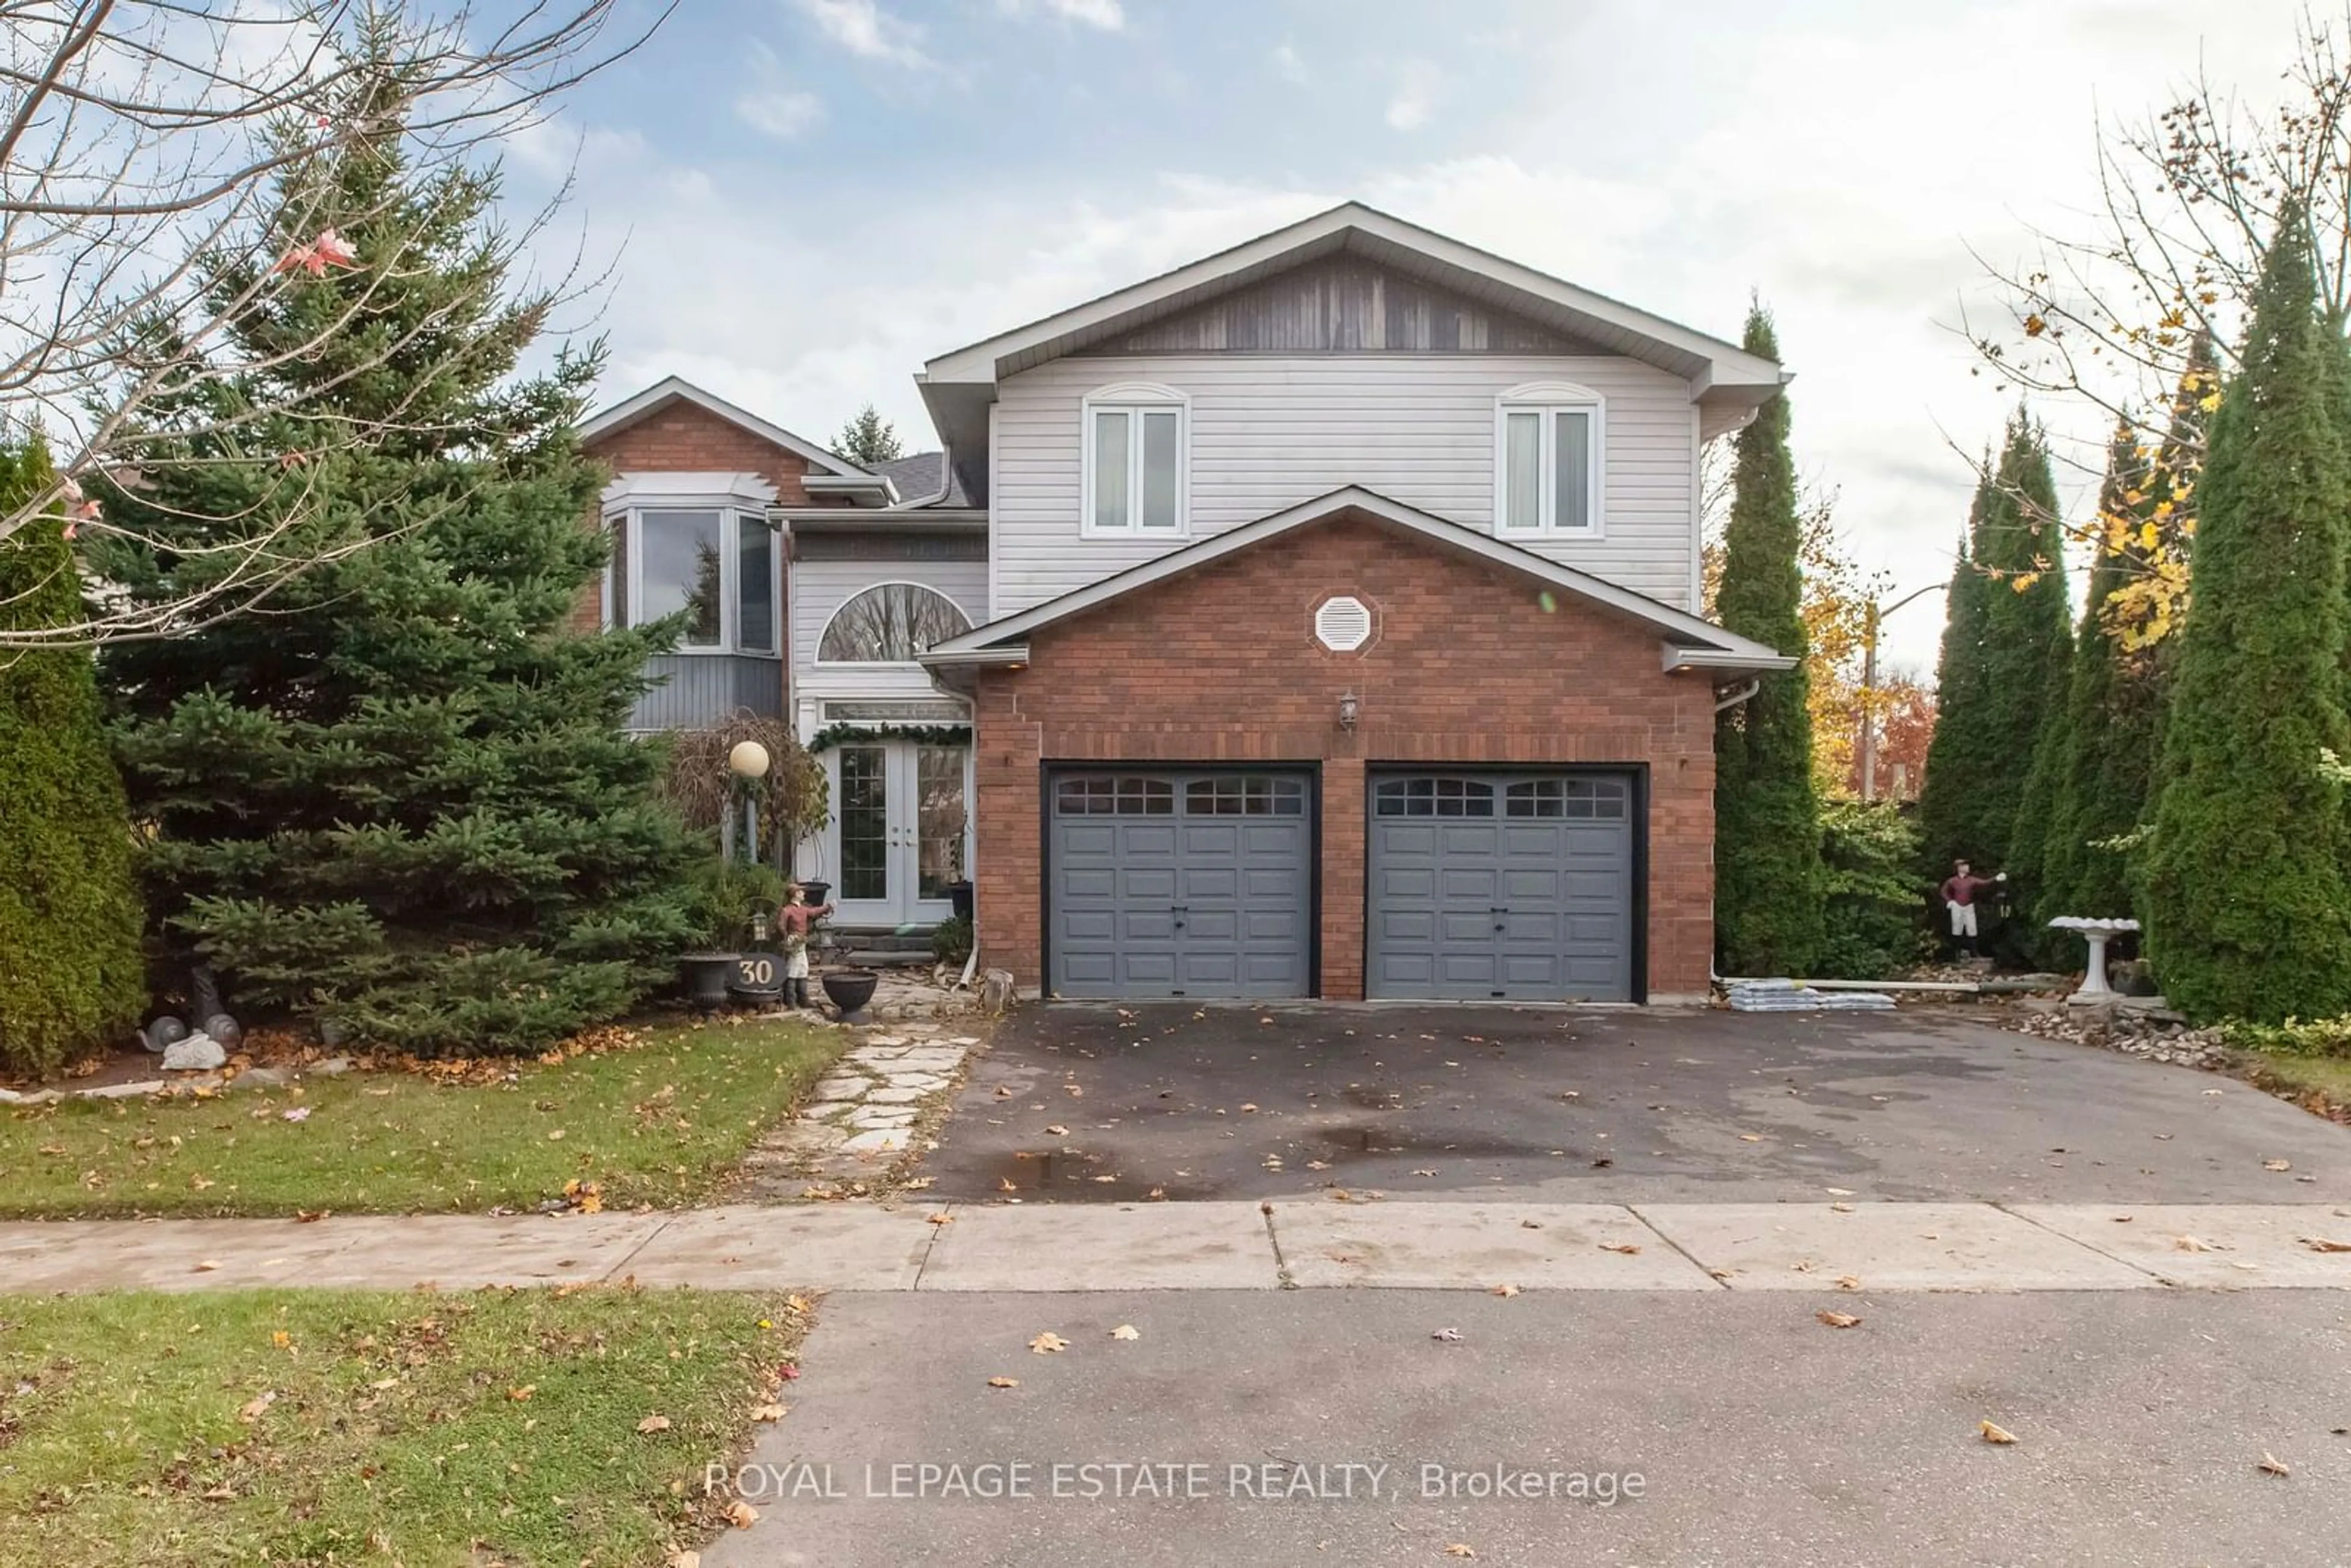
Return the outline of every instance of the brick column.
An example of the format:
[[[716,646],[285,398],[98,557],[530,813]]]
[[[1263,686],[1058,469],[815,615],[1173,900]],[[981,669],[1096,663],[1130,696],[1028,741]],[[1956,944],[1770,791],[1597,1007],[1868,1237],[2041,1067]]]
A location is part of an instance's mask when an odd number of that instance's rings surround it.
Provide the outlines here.
[[[1365,767],[1360,755],[1326,758],[1322,775],[1321,995],[1324,999],[1354,1000],[1364,997],[1365,869]]]

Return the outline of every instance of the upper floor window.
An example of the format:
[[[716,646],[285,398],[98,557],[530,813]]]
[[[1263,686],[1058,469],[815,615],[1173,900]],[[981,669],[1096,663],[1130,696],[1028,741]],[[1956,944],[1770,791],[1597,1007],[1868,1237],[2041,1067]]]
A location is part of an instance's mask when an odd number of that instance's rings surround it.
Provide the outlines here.
[[[1599,394],[1567,383],[1538,383],[1507,392],[1498,402],[1496,509],[1498,533],[1597,535],[1601,530],[1601,466],[1603,409]]]
[[[1083,533],[1113,535],[1158,534],[1181,535],[1188,525],[1188,406],[1182,393],[1163,386],[1138,383],[1104,388],[1084,399]]]
[[[818,658],[820,663],[909,663],[935,643],[971,630],[971,622],[953,601],[932,589],[913,583],[893,582],[868,589],[843,602],[825,626],[819,642]]]
[[[678,651],[775,655],[779,652],[780,557],[775,530],[763,513],[724,505],[632,507],[609,517],[613,554],[607,573],[607,618],[610,624],[633,627],[684,613]]]

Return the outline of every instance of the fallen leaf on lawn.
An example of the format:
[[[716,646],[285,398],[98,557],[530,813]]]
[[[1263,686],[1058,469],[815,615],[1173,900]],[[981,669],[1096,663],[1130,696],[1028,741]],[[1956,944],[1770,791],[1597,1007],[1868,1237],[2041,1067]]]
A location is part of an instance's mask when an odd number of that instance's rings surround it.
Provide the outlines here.
[[[1048,1134],[1057,1136],[1066,1136],[1069,1133],[1068,1126],[1060,1124],[1050,1124],[1044,1130]]]
[[[641,1434],[652,1434],[670,1429],[672,1423],[665,1416],[655,1414],[643,1418],[636,1426],[636,1431]]]
[[[273,1331],[271,1337],[273,1347],[282,1349],[291,1348],[291,1337],[287,1331]]]
[[[1839,1290],[1856,1291],[1861,1288],[1861,1281],[1858,1276],[1849,1274],[1844,1274],[1837,1277],[1834,1282]]]
[[[329,1217],[330,1210],[322,1208],[315,1210],[298,1209],[294,1218],[297,1223],[315,1223]]]
[[[2263,1160],[2262,1168],[2267,1171],[2282,1173],[2291,1170],[2292,1166],[2290,1160],[2280,1158]]]
[[[787,1407],[780,1404],[769,1402],[755,1406],[749,1416],[754,1422],[769,1423],[779,1422],[787,1412]]]
[[[1856,1315],[1823,1309],[1816,1312],[1816,1319],[1824,1325],[1837,1329],[1850,1328],[1857,1325],[1862,1320]]]
[[[743,1500],[737,1500],[729,1505],[725,1511],[726,1518],[735,1528],[747,1530],[759,1517],[758,1511]]]
[[[237,1412],[237,1419],[244,1424],[253,1424],[276,1402],[278,1396],[275,1391],[266,1391],[242,1406]]]
[[[311,1107],[305,1106],[287,1109],[282,1113],[282,1120],[291,1123],[298,1123],[306,1121],[311,1115]]]
[[[1468,1559],[1473,1559],[1478,1555],[1472,1547],[1463,1542],[1453,1542],[1445,1547],[1445,1554],[1451,1557]]]
[[[2292,1473],[2289,1466],[2265,1451],[2257,1467],[2262,1472],[2282,1478],[2288,1477]]]
[[[2302,1239],[2302,1244],[2313,1250],[2323,1253],[2351,1253],[2351,1243],[2314,1237]]]
[[[1489,1293],[1497,1297],[1510,1298],[1520,1293],[1520,1288],[1514,1284],[1503,1283],[1491,1288]]]
[[[560,1141],[566,1136],[565,1131],[561,1129],[555,1129],[547,1134],[547,1141]]]
[[[2014,1435],[1988,1419],[1980,1421],[1980,1431],[1983,1442],[1994,1445],[2012,1445],[2018,1441]]]
[[[698,1552],[681,1549],[674,1549],[667,1552],[664,1560],[664,1568],[700,1568],[701,1555]]]
[[[1599,1245],[1601,1249],[1625,1255],[1637,1255],[1641,1250],[1639,1244],[1625,1243],[1603,1243]]]
[[[222,1266],[217,1260],[201,1260],[193,1265],[193,1271],[211,1271],[219,1270]]]
[[[987,1379],[987,1385],[993,1388],[1008,1389],[1019,1386],[1019,1379],[1003,1376],[997,1376]]]
[[[1115,1340],[1125,1341],[1138,1341],[1141,1337],[1139,1330],[1131,1324],[1121,1324],[1110,1331],[1110,1337]]]
[[[2174,1249],[2185,1252],[2203,1252],[2214,1249],[2210,1245],[2191,1235],[2183,1235],[2177,1238],[2173,1244]]]
[[[1436,1340],[1449,1343],[1457,1343],[1461,1341],[1463,1337],[1458,1328],[1445,1327],[1433,1332],[1431,1337]]]
[[[378,1391],[386,1390],[398,1385],[402,1380],[397,1376],[390,1376],[371,1382],[369,1386],[373,1390]]]
[[[1029,1347],[1033,1354],[1056,1354],[1068,1347],[1069,1342],[1051,1331],[1044,1331],[1029,1342]]]

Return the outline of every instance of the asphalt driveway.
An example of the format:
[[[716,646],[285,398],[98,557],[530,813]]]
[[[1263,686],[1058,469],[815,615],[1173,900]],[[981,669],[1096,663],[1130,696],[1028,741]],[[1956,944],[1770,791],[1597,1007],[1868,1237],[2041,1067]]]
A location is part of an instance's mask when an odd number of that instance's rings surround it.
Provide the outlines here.
[[[1861,1199],[2077,1202],[2307,1202],[2351,1200],[2351,1134],[2233,1080],[1998,1030],[1952,1009],[1837,1016],[1442,1008],[1170,1006],[1028,1008],[1007,1019],[976,1067],[925,1167],[935,1196],[961,1201],[1067,1202],[1293,1197],[1326,1187],[1393,1197],[1604,1202]]]

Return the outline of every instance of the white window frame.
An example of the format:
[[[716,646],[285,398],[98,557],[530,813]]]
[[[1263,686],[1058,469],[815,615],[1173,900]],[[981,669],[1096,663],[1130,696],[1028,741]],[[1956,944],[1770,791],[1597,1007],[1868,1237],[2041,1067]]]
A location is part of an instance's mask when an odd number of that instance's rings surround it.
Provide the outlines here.
[[[780,529],[768,518],[764,506],[747,507],[736,496],[675,496],[632,497],[631,505],[605,509],[602,521],[607,530],[626,529],[629,538],[627,598],[632,626],[640,625],[643,607],[643,516],[651,513],[714,512],[721,518],[720,637],[716,644],[697,645],[681,642],[669,652],[676,655],[784,658],[785,618],[782,560],[785,547]],[[763,650],[740,647],[741,526],[745,518],[768,527],[773,538],[769,554],[769,586],[776,645]],[[609,558],[603,572],[602,624],[608,630],[613,628],[613,563]]]
[[[1126,540],[1158,538],[1183,540],[1191,537],[1189,474],[1191,425],[1189,395],[1176,389],[1157,383],[1134,382],[1110,385],[1092,392],[1081,400],[1080,438],[1081,466],[1079,503],[1081,538]],[[1146,528],[1143,523],[1143,413],[1172,411],[1176,416],[1176,486],[1175,527],[1166,528]],[[1096,452],[1095,433],[1097,413],[1128,413],[1128,524],[1108,528],[1096,524],[1094,507]]]
[[[889,579],[869,583],[844,596],[827,615],[818,632],[811,661],[813,667],[831,670],[891,670],[923,671],[919,661],[862,660],[824,659],[821,652],[831,625],[849,604],[877,589],[888,587],[911,587],[937,596],[963,616],[967,632],[977,625],[966,608],[949,593],[933,584],[904,579]]]
[[[1529,383],[1508,390],[1497,397],[1494,416],[1494,531],[1498,537],[1589,539],[1604,538],[1605,408],[1600,392],[1563,381]],[[1586,515],[1589,521],[1583,527],[1561,527],[1556,520],[1556,414],[1583,413],[1589,423]],[[1540,416],[1538,518],[1532,525],[1509,517],[1509,419],[1511,414],[1533,413]]]

